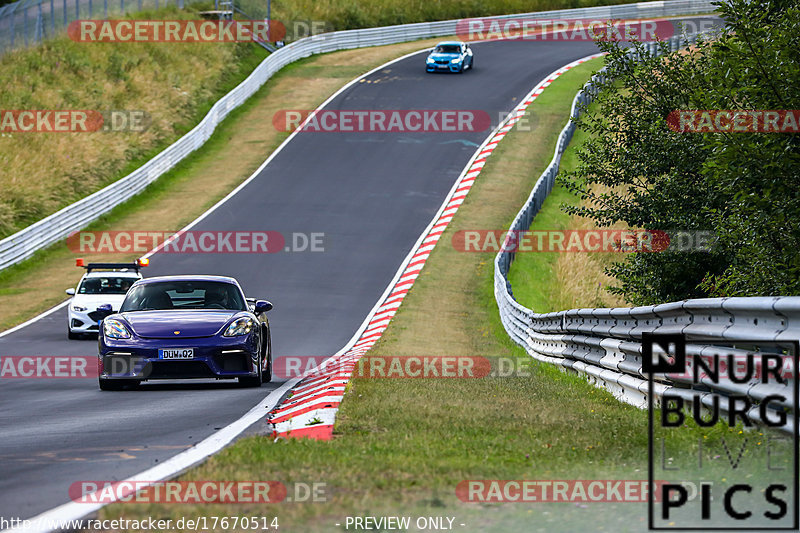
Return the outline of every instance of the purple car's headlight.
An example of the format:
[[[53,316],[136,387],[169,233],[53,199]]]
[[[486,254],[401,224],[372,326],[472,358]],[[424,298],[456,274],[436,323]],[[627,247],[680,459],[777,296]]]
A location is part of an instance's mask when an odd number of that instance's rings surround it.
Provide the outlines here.
[[[131,337],[131,334],[123,323],[114,319],[107,319],[103,321],[103,328],[104,334],[107,338],[116,339],[126,339]]]
[[[249,334],[252,330],[254,326],[253,320],[247,317],[243,317],[234,321],[228,326],[222,336],[230,337],[241,336]]]

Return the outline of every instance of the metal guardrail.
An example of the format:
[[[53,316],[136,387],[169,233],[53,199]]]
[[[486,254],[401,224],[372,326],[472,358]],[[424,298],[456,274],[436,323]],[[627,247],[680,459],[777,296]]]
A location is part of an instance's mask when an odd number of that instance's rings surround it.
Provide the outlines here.
[[[507,276],[515,254],[502,248],[494,260],[494,291],[502,323],[509,336],[535,359],[583,374],[595,385],[609,391],[620,400],[641,408],[647,408],[649,389],[648,374],[643,371],[643,334],[681,334],[687,337],[686,356],[745,356],[751,343],[766,343],[759,350],[779,356],[783,359],[785,373],[795,376],[794,360],[775,348],[772,343],[797,341],[800,337],[800,297],[752,297],[699,299],[633,308],[589,308],[539,314],[517,303]],[[757,401],[777,392],[789,400],[777,407],[793,410],[794,387],[790,380],[783,384],[762,383],[756,378],[743,383],[724,381],[716,383],[704,378],[701,385],[693,384],[691,376],[656,374],[654,380],[654,403],[666,393],[682,396],[687,401],[698,395],[703,406],[710,406],[714,394],[721,398],[721,412],[728,412],[726,397],[733,394],[746,396]],[[560,133],[552,161],[537,181],[528,199],[512,223],[506,243],[514,243],[514,232],[527,230],[553,187],[562,156],[577,127],[573,120],[580,116],[582,108],[592,102],[605,79],[605,69],[601,69],[575,96],[568,123]],[[697,34],[669,39],[669,50],[674,51],[696,42]],[[761,420],[755,405],[747,413],[752,420]],[[648,51],[653,54],[661,53],[655,43],[648,43]],[[784,431],[797,431],[790,416]]]
[[[29,258],[37,251],[67,237],[71,233],[83,228],[118,205],[139,193],[189,154],[202,146],[228,114],[252,95],[274,74],[283,67],[297,60],[316,54],[356,48],[390,44],[456,34],[457,19],[443,22],[421,23],[375,28],[332,32],[309,37],[293,42],[267,57],[242,83],[218,101],[196,127],[134,172],[97,192],[0,241],[0,270]],[[573,9],[491,17],[499,20],[514,17],[547,19],[562,18],[628,19],[650,18],[707,13],[715,10],[710,0],[676,0],[668,1]]]

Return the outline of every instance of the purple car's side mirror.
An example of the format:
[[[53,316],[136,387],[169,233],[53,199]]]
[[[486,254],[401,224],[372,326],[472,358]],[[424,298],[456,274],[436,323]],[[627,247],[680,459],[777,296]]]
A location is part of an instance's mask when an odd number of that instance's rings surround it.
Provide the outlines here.
[[[273,305],[271,302],[264,300],[257,300],[255,304],[255,310],[254,310],[256,314],[260,314],[265,313],[273,309]]]
[[[111,304],[104,304],[97,307],[96,310],[98,317],[98,321],[99,321],[110,315],[114,314]]]

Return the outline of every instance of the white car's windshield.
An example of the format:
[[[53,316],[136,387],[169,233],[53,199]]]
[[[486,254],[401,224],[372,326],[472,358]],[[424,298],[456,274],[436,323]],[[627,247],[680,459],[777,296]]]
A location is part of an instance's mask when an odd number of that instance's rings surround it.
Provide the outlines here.
[[[129,277],[122,277],[110,276],[108,277],[98,277],[84,278],[78,289],[77,293],[88,295],[111,294],[124,295],[136,280]]]
[[[126,297],[119,312],[177,309],[210,309],[247,310],[246,303],[236,285],[230,283],[199,280],[197,281],[169,281],[146,283],[133,288]]]

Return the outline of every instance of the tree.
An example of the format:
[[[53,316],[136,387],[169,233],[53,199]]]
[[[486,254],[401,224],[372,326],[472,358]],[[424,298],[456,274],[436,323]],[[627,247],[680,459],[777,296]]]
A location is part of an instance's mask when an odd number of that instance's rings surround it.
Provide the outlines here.
[[[796,2],[781,1],[754,3],[743,0],[727,0],[718,4],[719,15],[727,21],[728,31],[687,51],[655,57],[640,43],[633,44],[642,60],[637,62],[619,43],[601,42],[600,47],[608,53],[606,64],[610,75],[593,107],[577,122],[593,135],[578,154],[579,167],[564,178],[566,185],[584,200],[581,206],[563,208],[568,212],[591,218],[602,227],[621,221],[632,227],[655,230],[711,230],[717,238],[711,251],[630,254],[608,270],[619,283],[610,289],[637,305],[708,296],[800,294],[800,153],[797,133],[682,133],[668,128],[667,119],[672,111],[692,109],[723,110],[753,109],[762,110],[800,109],[800,12]]]

